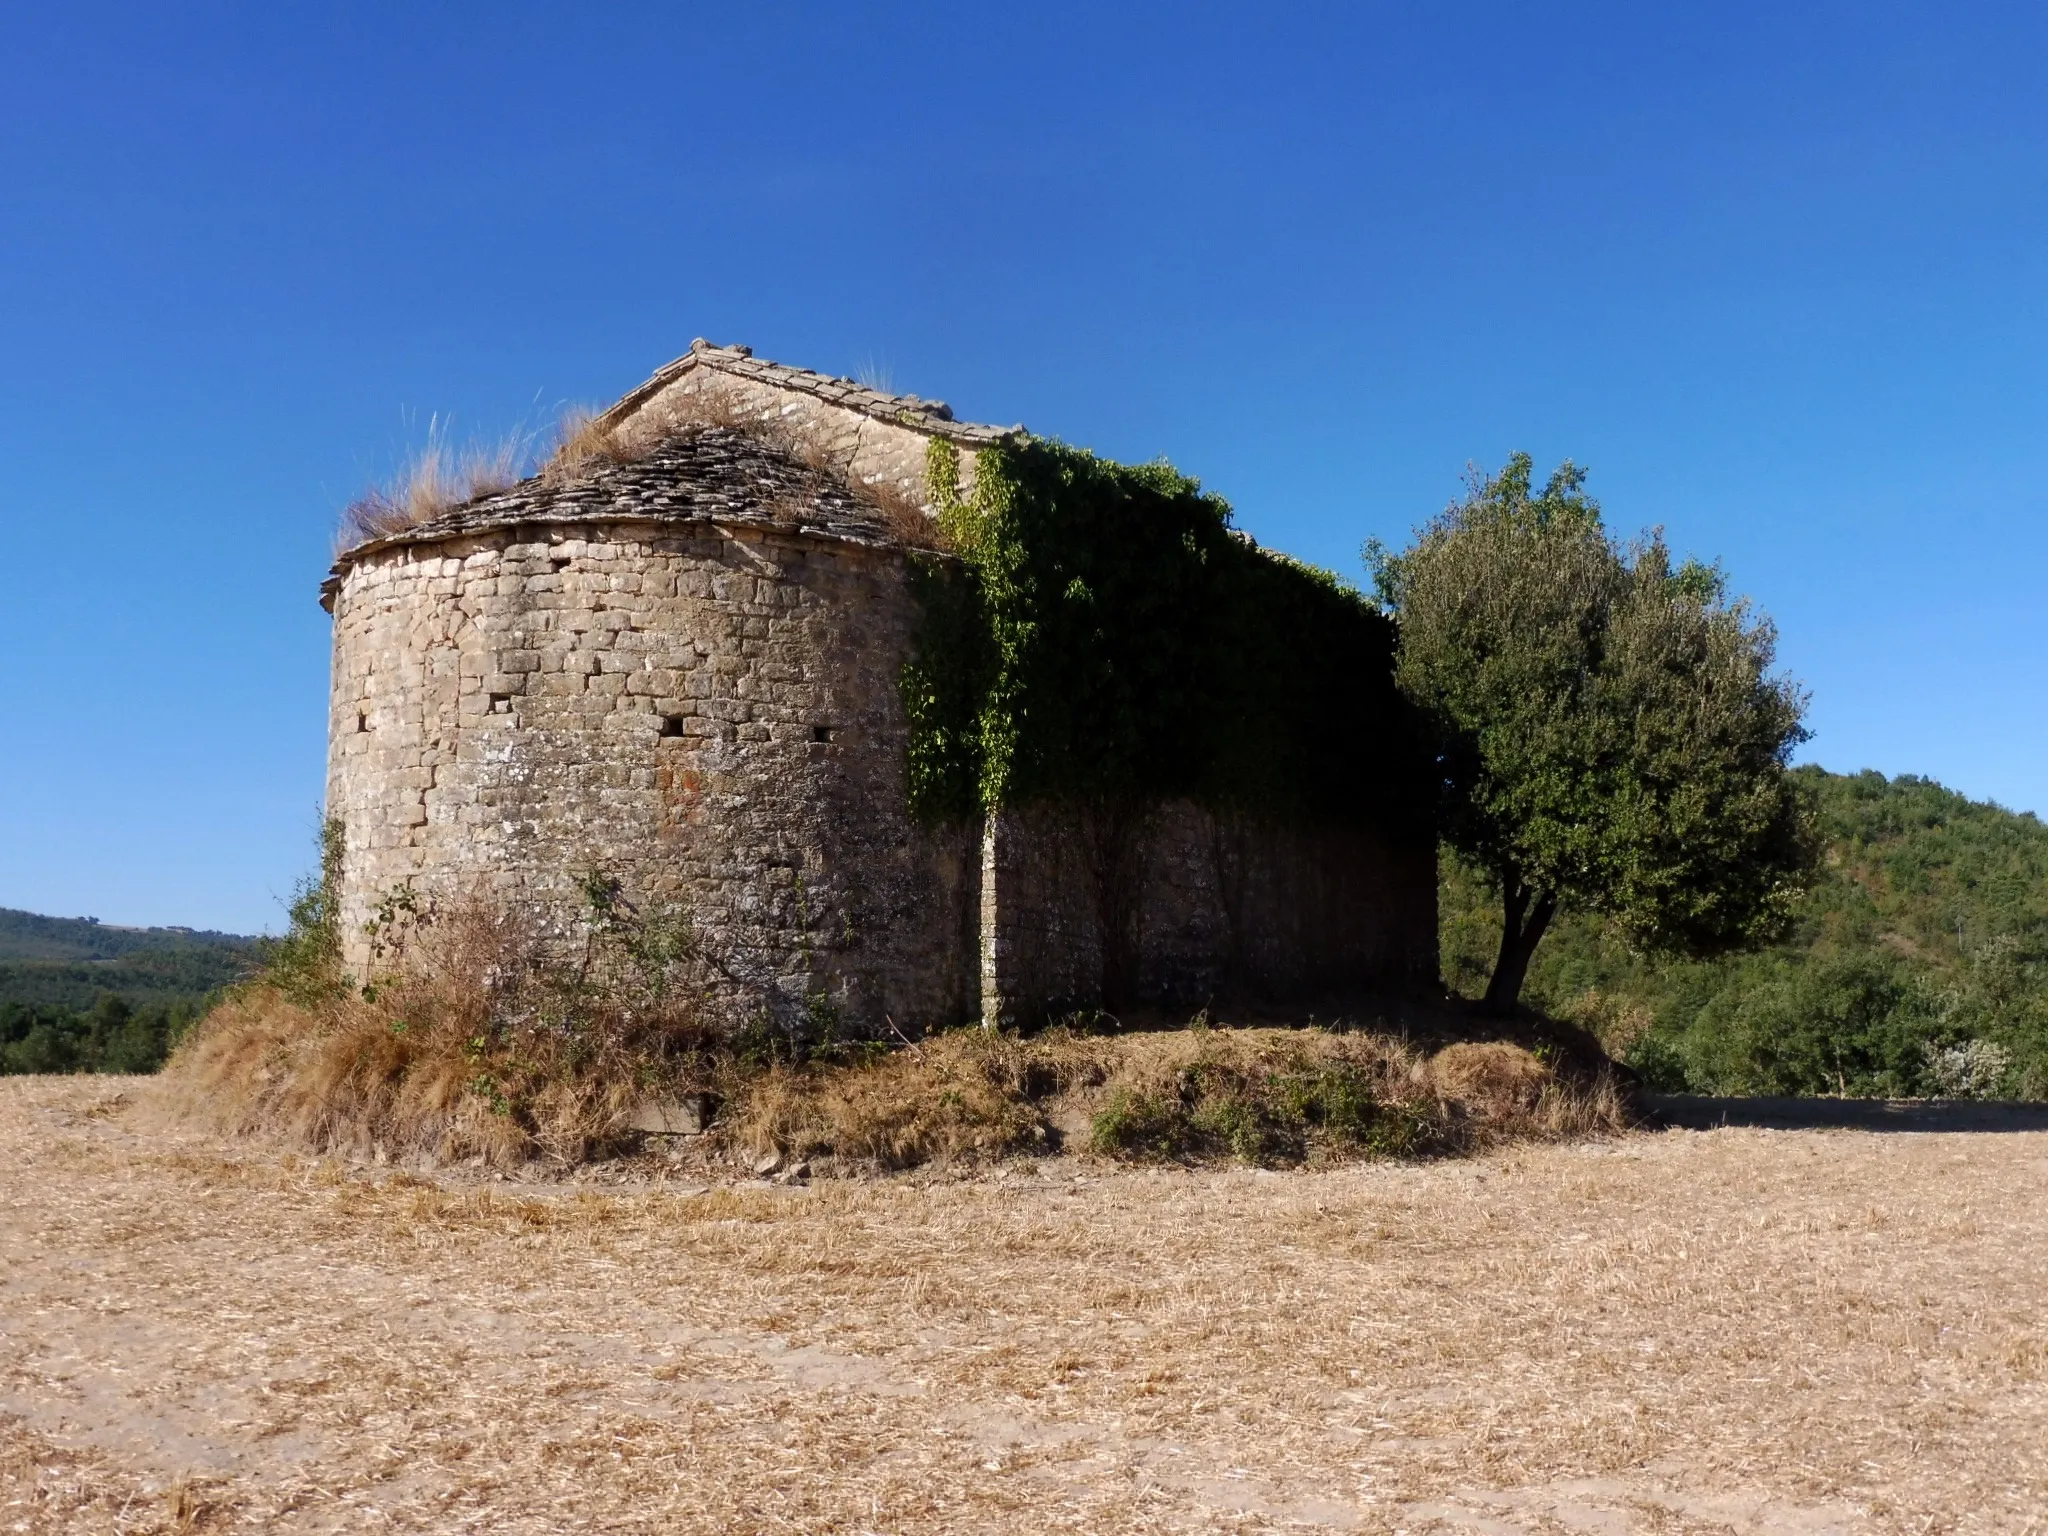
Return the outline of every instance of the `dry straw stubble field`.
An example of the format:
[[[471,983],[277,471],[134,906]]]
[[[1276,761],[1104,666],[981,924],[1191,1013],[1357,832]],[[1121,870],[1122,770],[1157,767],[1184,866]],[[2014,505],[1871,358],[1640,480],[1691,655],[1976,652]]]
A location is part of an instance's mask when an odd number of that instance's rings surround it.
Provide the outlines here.
[[[292,1158],[154,1129],[135,1111],[146,1082],[10,1078],[0,1093],[0,1531],[1146,1531],[1287,1529],[1497,1533],[1995,1531],[2048,1530],[2048,1324],[2042,1316],[2048,1136],[1683,1131],[1497,1151],[1474,1159],[1295,1172],[1123,1170],[1076,1160],[971,1175],[757,1188],[520,1186]]]

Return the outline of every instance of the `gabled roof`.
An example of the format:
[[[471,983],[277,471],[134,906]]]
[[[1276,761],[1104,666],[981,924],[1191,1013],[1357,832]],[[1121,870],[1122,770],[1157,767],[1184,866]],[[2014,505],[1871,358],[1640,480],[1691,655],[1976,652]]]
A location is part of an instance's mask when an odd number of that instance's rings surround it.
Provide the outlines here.
[[[944,402],[882,392],[853,381],[755,358],[749,346],[720,346],[700,338],[693,341],[689,352],[662,368],[597,418],[602,426],[622,423],[645,403],[692,370],[702,368],[785,390],[798,392],[880,420],[976,448],[1009,440],[1025,432],[1022,426],[1003,427],[955,421],[950,407]]]
[[[691,429],[625,461],[563,477],[544,470],[503,491],[481,494],[403,528],[362,540],[341,551],[322,590],[323,605],[330,605],[344,571],[364,557],[395,546],[433,543],[499,526],[654,520],[749,525],[855,544],[902,544],[904,532],[883,515],[871,489],[886,475],[865,476],[859,485],[825,474],[779,437],[764,441],[742,423]],[[745,346],[723,347],[698,339],[686,355],[667,365],[595,419],[595,428],[621,427],[647,403],[698,369],[779,391],[809,395],[823,404],[917,436],[944,438],[970,452],[1022,437],[1026,429],[957,422],[944,402],[886,393],[852,381],[757,359]]]

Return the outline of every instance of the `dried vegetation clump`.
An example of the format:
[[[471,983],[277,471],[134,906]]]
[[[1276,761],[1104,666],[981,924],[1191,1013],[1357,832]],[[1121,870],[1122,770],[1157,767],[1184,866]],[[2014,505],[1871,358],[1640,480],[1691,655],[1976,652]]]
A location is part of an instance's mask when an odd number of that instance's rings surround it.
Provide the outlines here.
[[[498,441],[457,445],[451,441],[448,417],[431,417],[425,445],[405,461],[389,481],[372,487],[343,510],[340,543],[345,547],[400,533],[478,497],[509,489],[523,478],[535,453],[533,434],[518,431]]]
[[[175,1111],[228,1133],[266,1136],[315,1151],[436,1161],[476,1159],[504,1167],[539,1159],[566,1166],[627,1150],[633,1142],[626,1122],[644,1096],[699,1090],[717,1070],[721,1040],[703,1010],[704,962],[688,929],[665,914],[637,912],[606,881],[591,880],[591,916],[578,936],[550,935],[478,898],[433,907],[404,894],[387,903],[377,922],[379,966],[367,984],[340,974],[337,946],[317,933],[294,953],[288,937],[266,973],[231,996],[194,1030],[165,1069],[164,1091]]]
[[[616,420],[610,412],[579,404],[566,409],[554,435],[554,445],[539,473],[551,484],[568,484],[606,468],[642,462],[665,444],[710,430],[737,430],[784,447],[785,434],[776,420],[748,415],[723,395],[699,393],[664,402],[660,415],[644,411]]]
[[[642,1150],[647,1139],[632,1127],[643,1104],[687,1099],[718,1107],[707,1133],[688,1143],[700,1165],[855,1175],[1073,1153],[1135,1163],[1287,1166],[1464,1153],[1512,1141],[1619,1133],[1631,1117],[1612,1078],[1562,1076],[1517,1045],[1455,1044],[1430,1055],[1383,1034],[1269,1027],[1188,1029],[1102,1034],[1061,1026],[1030,1037],[972,1026],[898,1044],[799,1041],[710,1027],[698,996],[698,960],[687,941],[650,960],[615,932],[586,937],[587,957],[572,965],[538,956],[533,936],[473,903],[417,924],[398,965],[371,986],[309,998],[269,979],[245,987],[197,1028],[166,1071],[165,1088],[178,1112],[216,1129],[361,1158],[567,1167]]]
[[[644,1037],[641,1057],[622,1045],[628,1031],[495,1026],[475,1003],[430,983],[411,983],[308,1010],[259,984],[218,1009],[168,1069],[179,1103],[220,1130],[269,1135],[315,1151],[513,1166],[538,1158],[562,1167],[639,1149],[634,1110],[649,1099],[700,1098],[720,1111],[695,1148],[700,1163],[856,1175],[1070,1154],[1150,1164],[1327,1165],[1360,1158],[1452,1156],[1513,1142],[1621,1133],[1632,1123],[1627,1101],[1610,1077],[1564,1078],[1514,1044],[1453,1045],[1430,1056],[1386,1036],[1270,1027],[1088,1035],[1062,1026],[1028,1038],[972,1026],[895,1047],[841,1047],[800,1059],[767,1060],[729,1041]]]
[[[1623,1096],[1609,1075],[1582,1080],[1560,1075],[1521,1047],[1505,1043],[1455,1044],[1430,1056],[1384,1034],[1270,1027],[1214,1029],[1199,1021],[1193,1028],[1100,1036],[1062,1027],[1028,1038],[973,1027],[941,1035],[865,1064],[776,1069],[749,1086],[728,1133],[750,1151],[882,1169],[1058,1151],[1080,1152],[1126,1162],[1292,1166],[1383,1156],[1414,1157],[1466,1152],[1512,1140],[1562,1138],[1622,1131],[1631,1121]]]
[[[610,468],[642,462],[664,446],[709,430],[741,431],[796,460],[817,476],[820,484],[838,488],[871,506],[891,535],[913,548],[940,549],[945,545],[935,520],[911,491],[887,481],[865,482],[848,465],[771,410],[749,410],[725,393],[701,392],[665,399],[658,413],[643,411],[620,419],[586,404],[567,407],[551,431],[514,433],[499,441],[457,447],[450,439],[447,418],[431,419],[426,446],[410,457],[390,481],[371,488],[344,509],[339,543],[345,548],[402,533],[476,498],[507,490],[534,473],[550,486],[568,485]]]

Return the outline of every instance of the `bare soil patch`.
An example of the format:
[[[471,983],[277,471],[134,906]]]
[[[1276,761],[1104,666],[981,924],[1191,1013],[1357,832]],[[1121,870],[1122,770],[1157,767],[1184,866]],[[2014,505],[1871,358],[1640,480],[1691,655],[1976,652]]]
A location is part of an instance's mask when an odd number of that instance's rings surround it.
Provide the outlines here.
[[[151,1129],[132,1111],[143,1080],[11,1078],[0,1091],[0,1531],[1149,1531],[1307,1529],[1516,1533],[2038,1531],[2048,1502],[2048,1324],[2039,1307],[2048,1243],[2048,1134],[1686,1131],[1504,1149],[1462,1161],[1360,1163],[1300,1172],[1115,1168],[1072,1158],[958,1176],[707,1189],[672,1183],[609,1191],[349,1166]]]

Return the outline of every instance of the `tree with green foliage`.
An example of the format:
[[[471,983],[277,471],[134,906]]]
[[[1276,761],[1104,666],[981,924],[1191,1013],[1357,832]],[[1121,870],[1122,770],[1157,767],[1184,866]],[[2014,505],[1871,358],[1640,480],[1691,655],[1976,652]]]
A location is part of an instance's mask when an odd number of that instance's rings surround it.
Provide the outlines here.
[[[1582,1024],[1656,1089],[1699,1093],[2048,1098],[2048,828],[2034,815],[1974,801],[1923,778],[1833,774],[1806,764],[1792,774],[1816,809],[1826,857],[1784,936],[1764,950],[1698,960],[1635,949],[1593,912],[1561,912],[1530,971],[1524,997],[1544,1012]],[[1445,981],[1475,997],[1486,985],[1500,937],[1499,895],[1461,860],[1446,860],[1440,896]]]
[[[1790,750],[1804,738],[1802,692],[1773,672],[1775,629],[1743,599],[1730,600],[1720,568],[1673,560],[1656,532],[1626,544],[1609,536],[1580,469],[1568,461],[1536,492],[1529,455],[1517,454],[1498,475],[1474,478],[1466,496],[1424,527],[1404,554],[1367,546],[1381,604],[1399,621],[1396,680],[1436,732],[1445,841],[1488,874],[1500,894],[1504,923],[1484,1006],[1499,1014],[1514,1010],[1536,948],[1561,906],[1600,913],[1642,948],[1707,956],[1764,942],[1783,928],[1817,858],[1810,815],[1787,768]]]
[[[136,1005],[118,994],[106,993],[89,1010],[74,1012],[33,1004],[0,1001],[0,1075],[88,1072],[149,1073],[161,1066],[169,1052],[204,1009],[204,1000],[185,999]]]

